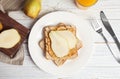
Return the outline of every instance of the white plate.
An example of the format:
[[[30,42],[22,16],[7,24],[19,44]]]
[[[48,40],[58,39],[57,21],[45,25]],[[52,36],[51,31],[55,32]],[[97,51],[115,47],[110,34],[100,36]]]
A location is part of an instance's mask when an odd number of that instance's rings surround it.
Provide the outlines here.
[[[84,66],[87,62],[87,61],[89,58],[92,52],[93,45],[92,36],[92,32],[91,27],[88,21],[83,18],[83,17],[75,15],[75,14],[67,12],[61,11],[57,11],[59,12],[53,12],[46,15],[41,18],[36,22],[31,31],[28,42],[29,51],[32,58],[35,64],[41,69],[47,72],[55,75],[66,76],[71,76],[80,72],[80,71]],[[44,57],[44,53],[43,52],[39,46],[39,44],[38,46],[40,40],[41,40],[43,35],[42,34],[43,31],[42,30],[44,26],[53,25],[55,25],[61,22],[62,22],[66,24],[70,24],[76,26],[77,30],[77,37],[82,40],[83,44],[83,46],[78,52],[79,54],[77,58],[71,60],[67,60],[62,66],[58,67],[50,60],[48,60]]]

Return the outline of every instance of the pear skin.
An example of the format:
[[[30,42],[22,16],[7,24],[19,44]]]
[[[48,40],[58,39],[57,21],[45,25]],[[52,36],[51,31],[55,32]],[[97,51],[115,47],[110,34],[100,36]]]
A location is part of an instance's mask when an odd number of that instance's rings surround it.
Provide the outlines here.
[[[3,26],[1,22],[0,23],[0,32],[3,28]]]
[[[23,10],[26,15],[34,19],[35,18],[37,17],[41,9],[41,0],[27,0],[25,3]]]

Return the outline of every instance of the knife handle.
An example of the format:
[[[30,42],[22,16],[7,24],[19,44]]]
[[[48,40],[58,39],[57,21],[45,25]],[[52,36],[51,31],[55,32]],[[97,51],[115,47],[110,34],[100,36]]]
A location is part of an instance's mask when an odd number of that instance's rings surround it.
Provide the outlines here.
[[[120,52],[120,44],[116,36],[114,34],[113,38]]]
[[[114,58],[115,58],[118,63],[120,63],[120,54],[119,54],[115,52],[113,52],[108,43],[108,41],[104,35],[105,34],[101,33],[100,34],[103,38],[109,50],[112,54]],[[118,40],[117,39],[117,41],[118,41]]]

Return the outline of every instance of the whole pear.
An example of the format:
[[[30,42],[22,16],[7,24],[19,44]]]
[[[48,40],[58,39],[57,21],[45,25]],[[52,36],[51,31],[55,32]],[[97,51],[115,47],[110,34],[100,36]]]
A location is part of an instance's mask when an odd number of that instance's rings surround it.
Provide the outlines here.
[[[0,23],[0,32],[3,28],[3,26],[1,22]]]
[[[41,0],[26,0],[23,10],[26,15],[32,18],[36,18],[38,15],[41,9]]]

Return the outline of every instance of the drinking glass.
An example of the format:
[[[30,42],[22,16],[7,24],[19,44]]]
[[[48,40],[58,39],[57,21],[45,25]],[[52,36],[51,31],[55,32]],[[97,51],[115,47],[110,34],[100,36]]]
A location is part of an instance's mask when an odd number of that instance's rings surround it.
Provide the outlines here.
[[[82,9],[86,9],[94,5],[98,0],[75,0],[75,2],[78,8]]]

